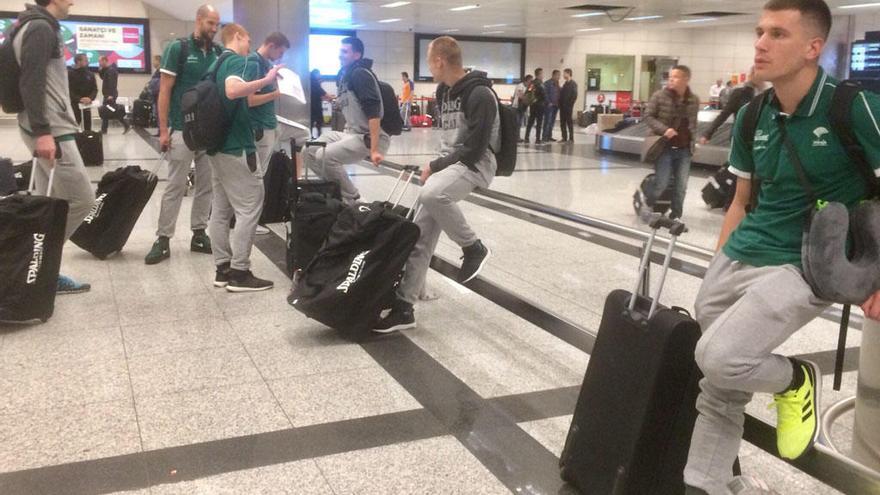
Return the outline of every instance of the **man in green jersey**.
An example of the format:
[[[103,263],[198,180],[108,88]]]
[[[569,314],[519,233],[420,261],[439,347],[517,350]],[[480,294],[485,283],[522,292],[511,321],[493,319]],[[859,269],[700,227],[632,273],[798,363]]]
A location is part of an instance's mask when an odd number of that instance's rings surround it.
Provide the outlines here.
[[[259,175],[265,179],[268,165],[277,141],[277,128],[276,107],[275,102],[280,96],[279,88],[274,84],[270,84],[248,98],[248,104],[255,135],[259,168]],[[250,60],[256,63],[248,63],[248,70],[252,73],[249,80],[255,80],[264,77],[272,67],[273,63],[282,59],[286,50],[290,48],[290,43],[286,36],[279,32],[274,32],[268,36],[260,47],[250,55]],[[258,224],[256,234],[269,234],[269,228]]]
[[[264,192],[252,122],[247,103],[248,98],[267,86],[275,83],[279,66],[271,67],[263,78],[256,78],[257,71],[248,68],[258,62],[247,57],[250,47],[250,36],[242,26],[232,23],[224,26],[221,35],[225,50],[216,69],[216,81],[230,125],[224,143],[218,152],[209,152],[213,173],[213,193],[212,212],[209,227],[214,243],[214,257],[216,266],[215,287],[224,287],[231,292],[246,292],[272,289],[272,281],[257,278],[250,272],[250,257],[256,228],[263,206]],[[234,231],[229,228],[234,215],[236,221]]]
[[[221,20],[218,11],[212,5],[204,5],[198,8],[194,34],[187,38],[172,41],[165,50],[162,61],[158,107],[160,149],[168,153],[168,181],[162,198],[157,233],[158,238],[145,258],[146,264],[156,264],[170,257],[170,238],[174,235],[177,218],[187,187],[187,180],[191,165],[195,161],[195,188],[191,213],[191,227],[193,234],[190,247],[193,252],[211,254],[211,242],[205,231],[211,209],[211,171],[208,159],[204,152],[191,152],[182,139],[183,122],[181,110],[181,95],[196,84],[216,59],[220,49],[212,42]]]
[[[695,304],[696,316],[704,332],[696,350],[696,360],[705,376],[697,403],[698,414],[684,476],[689,493],[727,494],[732,481],[732,468],[740,447],[746,406],[754,393],[772,393],[777,411],[777,447],[782,458],[796,459],[809,450],[818,436],[821,372],[815,364],[773,353],[795,332],[823,312],[830,303],[816,298],[803,276],[801,266],[802,235],[811,201],[786,150],[786,139],[796,152],[817,198],[853,206],[866,196],[867,185],[830,125],[829,109],[836,82],[817,65],[831,27],[831,13],[823,0],[770,0],[765,6],[756,30],[755,73],[760,80],[774,83],[759,117],[752,147],[741,136],[745,109],[740,111],[733,134],[730,170],[739,177],[735,198],[725,217],[716,254],[707,272]],[[852,129],[875,172],[880,166],[880,97],[864,92],[855,99],[851,112]],[[880,293],[876,293],[862,307],[868,318],[880,319]],[[759,187],[756,206],[747,210],[754,187]]]

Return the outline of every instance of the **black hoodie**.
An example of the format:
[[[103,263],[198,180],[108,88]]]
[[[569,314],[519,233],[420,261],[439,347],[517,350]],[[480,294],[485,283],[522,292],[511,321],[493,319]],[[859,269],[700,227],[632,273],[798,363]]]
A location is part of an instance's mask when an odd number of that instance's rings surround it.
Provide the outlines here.
[[[102,94],[106,103],[107,97],[113,97],[114,101],[118,96],[118,70],[116,64],[111,64],[99,70],[99,74],[102,79]]]
[[[491,89],[492,83],[487,77],[486,72],[473,70],[450,87],[441,82],[437,87],[436,98],[440,108],[440,122],[444,133],[441,146],[441,156],[429,164],[433,172],[438,172],[451,165],[459,162],[483,176],[488,185],[494,177],[497,165],[494,154],[490,148],[499,150],[500,142],[500,125],[498,104],[494,93]]]

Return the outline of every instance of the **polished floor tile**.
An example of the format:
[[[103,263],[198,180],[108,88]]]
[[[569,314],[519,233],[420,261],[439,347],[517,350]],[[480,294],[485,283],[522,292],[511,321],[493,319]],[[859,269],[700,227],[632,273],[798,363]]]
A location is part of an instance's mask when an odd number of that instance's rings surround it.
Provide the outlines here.
[[[572,415],[561,416],[522,423],[519,426],[537,440],[545,447],[558,457],[561,455],[572,420]]]
[[[152,495],[235,495],[242,494],[265,495],[299,495],[303,494],[326,495],[336,495],[313,460],[302,461],[222,474],[201,479],[173,484],[152,486]]]

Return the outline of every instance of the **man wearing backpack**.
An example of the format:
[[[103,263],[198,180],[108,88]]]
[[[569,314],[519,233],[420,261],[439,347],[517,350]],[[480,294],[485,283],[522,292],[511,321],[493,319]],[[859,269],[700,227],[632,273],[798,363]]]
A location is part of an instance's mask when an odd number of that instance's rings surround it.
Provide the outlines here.
[[[20,13],[17,21],[20,27],[11,40],[12,52],[4,51],[4,57],[14,57],[20,70],[20,77],[17,83],[23,108],[17,117],[21,137],[27,147],[38,159],[38,165],[33,171],[36,190],[40,194],[47,194],[50,171],[54,168],[55,174],[51,192],[54,198],[66,200],[69,206],[64,240],[70,237],[90,211],[95,199],[91,183],[75,141],[75,136],[79,129],[70,100],[67,69],[64,57],[64,45],[58,20],[66,18],[73,4],[73,0],[36,0],[37,5],[27,5],[26,10]],[[85,292],[90,289],[90,284],[77,282],[67,276],[58,275],[57,294]],[[4,88],[4,95],[10,94],[8,89]],[[5,79],[4,83],[16,83]]]
[[[340,58],[342,67],[337,78],[337,101],[345,118],[345,132],[331,131],[320,136],[317,140],[328,144],[325,149],[310,147],[308,153],[310,165],[317,173],[324,174],[325,178],[340,183],[343,201],[353,204],[361,195],[348,176],[344,165],[356,163],[367,157],[377,168],[384,159],[384,155],[390,145],[390,137],[386,129],[382,128],[382,120],[385,113],[378,80],[372,72],[373,61],[364,57],[363,41],[355,37],[346,37],[341,41]],[[320,161],[324,162],[326,170],[318,168]],[[397,98],[391,104],[397,109]],[[396,109],[393,113],[400,119],[399,113]]]
[[[261,177],[265,177],[271,157],[277,142],[277,122],[275,106],[275,102],[280,96],[280,92],[276,84],[271,84],[255,94],[248,97],[249,110],[254,129],[255,136]],[[257,63],[248,63],[248,69],[255,71],[250,77],[255,80],[265,77],[273,66],[274,62],[282,59],[286,50],[290,48],[290,43],[286,36],[279,32],[274,32],[268,36],[260,47],[250,55],[250,59]],[[269,229],[263,225],[258,225],[256,233],[262,235],[269,233]]]
[[[821,372],[815,364],[773,352],[793,334],[824,311],[830,304],[816,297],[802,274],[802,237],[809,210],[815,207],[797,171],[797,158],[817,198],[853,206],[866,197],[867,182],[842,145],[829,117],[837,83],[817,65],[831,27],[832,16],[823,0],[770,0],[765,6],[756,30],[755,71],[758,79],[773,83],[773,88],[740,111],[734,128],[729,170],[738,176],[736,195],[724,219],[716,256],[710,264],[695,303],[696,317],[703,331],[694,356],[704,375],[697,404],[698,414],[684,476],[690,494],[729,494],[728,484],[732,482],[732,466],[740,450],[745,408],[755,393],[773,394],[777,415],[777,447],[782,458],[795,460],[810,450],[819,434]],[[880,96],[863,92],[856,97],[849,112],[850,128],[876,175],[880,164]],[[880,319],[880,291],[861,306],[868,318]],[[750,140],[744,127],[750,119],[754,125]],[[752,201],[754,188],[758,203]]]
[[[212,42],[220,22],[219,12],[212,5],[202,5],[197,12],[194,34],[189,37],[172,41],[166,48],[162,58],[158,107],[160,148],[168,154],[168,179],[161,203],[157,232],[158,237],[145,259],[145,264],[156,264],[170,257],[170,238],[174,235],[179,211],[188,186],[187,181],[191,165],[195,161],[195,188],[192,201],[191,220],[192,237],[190,247],[191,252],[211,254],[211,242],[205,230],[211,210],[211,169],[207,155],[203,152],[191,152],[184,143],[182,138],[183,122],[181,110],[181,97],[184,92],[197,84],[207,69],[214,63],[221,49]]]
[[[249,59],[250,35],[241,25],[230,23],[223,27],[221,37],[226,50],[207,72],[214,76],[229,126],[221,148],[216,151],[208,151],[213,172],[213,201],[209,228],[214,242],[214,255],[216,270],[214,285],[230,292],[249,292],[272,289],[273,282],[255,277],[250,270],[250,259],[256,227],[263,207],[264,189],[251,116],[247,104],[249,97],[275,83],[279,66],[270,67],[262,78],[257,76],[261,71],[256,60]],[[230,223],[234,215],[236,225],[230,233]]]
[[[466,73],[462,63],[461,47],[454,38],[443,36],[432,41],[428,48],[427,61],[434,80],[439,82],[436,94],[441,107],[440,121],[443,134],[440,156],[423,169],[421,179],[423,185],[418,202],[419,207],[414,220],[420,229],[420,237],[407,262],[402,280],[397,290],[397,298],[390,313],[377,324],[373,331],[380,333],[387,333],[415,327],[414,305],[424,284],[430,261],[441,233],[445,232],[451,240],[462,247],[463,255],[458,281],[465,283],[475,278],[485,265],[491,253],[468,224],[458,204],[477,187],[488,188],[495,176],[497,167],[494,151],[501,148],[501,134],[498,102],[485,71],[473,70]]]

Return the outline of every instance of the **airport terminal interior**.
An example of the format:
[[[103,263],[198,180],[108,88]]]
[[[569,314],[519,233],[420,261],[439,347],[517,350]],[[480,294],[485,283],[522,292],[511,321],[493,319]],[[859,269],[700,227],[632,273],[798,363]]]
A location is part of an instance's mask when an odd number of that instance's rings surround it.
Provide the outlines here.
[[[365,159],[344,167],[365,202],[386,200],[404,165],[424,167],[437,156],[443,131],[419,116],[435,114],[434,83],[426,67],[424,48],[437,35],[461,36],[466,66],[490,70],[500,100],[508,104],[522,75],[570,68],[578,86],[572,141],[562,142],[559,122],[550,129],[554,141],[518,143],[516,170],[461,200],[461,211],[492,255],[477,277],[464,285],[456,281],[463,250],[442,234],[415,311],[416,328],[355,341],[301,313],[287,301],[292,285],[286,266],[288,222],[268,223],[269,233],[255,236],[252,273],[275,283],[272,290],[238,294],[214,287],[214,257],[190,251],[189,215],[193,188],[184,197],[168,260],[149,266],[143,260],[152,247],[169,169],[153,122],[128,128],[114,121],[102,136],[103,162],[86,168],[94,189],[106,173],[133,164],[158,175],[158,183],[122,250],[102,260],[68,241],[64,246],[60,273],[92,285],[87,293],[56,296],[52,317],[41,323],[0,325],[0,494],[412,494],[579,493],[561,478],[559,464],[609,293],[635,287],[643,247],[652,230],[632,204],[643,180],[654,168],[639,157],[651,132],[642,120],[648,98],[664,87],[674,64],[690,66],[690,90],[700,97],[699,133],[721,112],[710,87],[745,84],[754,56],[755,27],[764,1],[609,0],[594,6],[575,1],[483,0],[471,6],[459,1],[224,0],[216,4],[223,22],[238,22],[251,31],[253,50],[270,31],[282,31],[292,40],[285,65],[300,76],[299,101],[308,113],[308,70],[321,69],[324,91],[335,96],[340,39],[351,34],[362,39],[376,75],[402,94],[401,71],[411,76],[414,103],[404,115],[413,126],[392,139],[380,167]],[[775,352],[813,361],[821,368],[820,412],[841,411],[823,434],[824,448],[792,463],[776,452],[772,395],[757,393],[747,407],[745,433],[738,460],[743,474],[760,479],[778,494],[880,493],[880,446],[858,464],[853,408],[837,408],[865,384],[859,375],[863,332],[873,325],[856,306],[851,314],[839,390],[833,388],[842,306],[834,305],[783,343]],[[694,303],[721,230],[725,210],[708,206],[701,193],[726,163],[733,117],[705,144],[697,144],[681,218],[688,230],[677,241],[659,303],[694,313]],[[149,55],[161,55],[169,42],[192,33],[200,0],[77,0],[71,10],[72,22],[138,26],[140,46],[118,53],[120,103],[131,113],[153,71]],[[829,75],[842,80],[854,74],[855,47],[867,46],[880,59],[880,4],[849,8],[855,1],[830,1],[834,24],[821,64]],[[14,115],[1,114],[0,154],[16,165],[31,163]],[[650,289],[657,289],[670,234],[661,230],[653,249]],[[413,206],[421,188],[417,179],[402,191],[400,205]],[[331,98],[321,108],[325,134],[336,124]],[[24,6],[17,0],[1,0],[0,17],[14,16]],[[293,127],[308,127],[309,115],[278,115]],[[276,148],[290,154],[289,141],[281,138]],[[97,131],[102,123],[95,110],[90,127]]]

